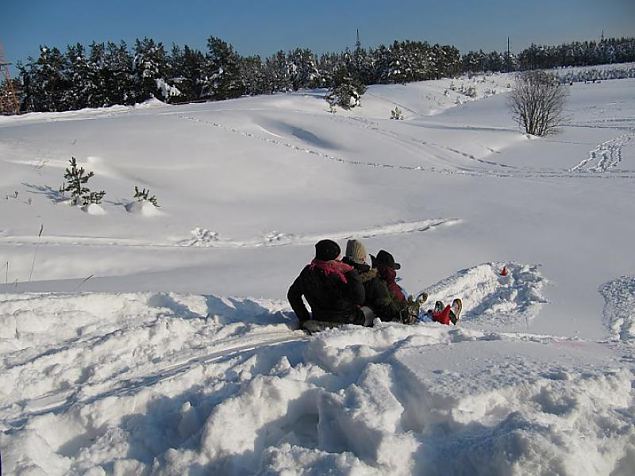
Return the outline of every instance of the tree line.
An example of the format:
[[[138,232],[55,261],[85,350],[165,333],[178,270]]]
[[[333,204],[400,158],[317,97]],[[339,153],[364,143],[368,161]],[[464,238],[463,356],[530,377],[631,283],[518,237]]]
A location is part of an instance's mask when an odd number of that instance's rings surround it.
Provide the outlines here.
[[[330,88],[337,86],[340,77],[352,78],[364,85],[375,84],[402,83],[455,76],[462,73],[499,72],[635,61],[635,38],[607,39],[597,42],[577,42],[554,46],[531,46],[519,53],[471,51],[462,56],[456,47],[417,41],[396,41],[389,45],[365,49],[358,42],[353,50],[317,55],[308,49],[297,48],[288,52],[280,51],[265,59],[258,56],[242,56],[228,43],[217,37],[209,37],[205,52],[190,47],[175,45],[168,51],[164,45],[151,39],[136,40],[130,49],[125,42],[91,43],[88,48],[78,43],[67,47],[65,53],[54,47],[41,46],[39,58],[30,58],[23,64],[18,64],[19,75],[14,84],[19,96],[21,111],[61,111],[103,106],[135,104],[154,97],[170,103],[217,100],[319,87]]]

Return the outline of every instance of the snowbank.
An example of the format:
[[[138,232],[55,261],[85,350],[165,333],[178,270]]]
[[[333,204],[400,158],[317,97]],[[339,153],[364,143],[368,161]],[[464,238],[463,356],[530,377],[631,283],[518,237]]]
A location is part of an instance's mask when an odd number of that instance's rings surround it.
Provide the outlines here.
[[[0,409],[4,469],[10,473],[72,474],[137,473],[178,474],[189,471],[220,474],[279,474],[286,471],[397,474],[500,473],[629,474],[635,442],[630,371],[615,365],[613,350],[605,345],[576,339],[449,327],[432,323],[409,326],[376,322],[374,328],[347,327],[310,337],[293,329],[296,323],[285,302],[164,293],[1,295],[0,300],[0,351],[3,379]],[[439,293],[452,292],[452,284],[434,287]]]
[[[147,217],[154,217],[164,215],[164,213],[156,206],[150,202],[145,200],[131,202],[125,206],[126,211],[132,214],[139,215]]]

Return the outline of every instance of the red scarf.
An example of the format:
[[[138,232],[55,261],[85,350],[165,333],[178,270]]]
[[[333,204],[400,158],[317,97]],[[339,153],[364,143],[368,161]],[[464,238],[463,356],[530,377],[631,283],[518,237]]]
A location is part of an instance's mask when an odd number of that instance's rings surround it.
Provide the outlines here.
[[[399,286],[396,282],[396,271],[392,268],[385,266],[378,266],[378,271],[380,276],[386,283],[390,292],[396,300],[402,302],[406,300],[405,296]]]
[[[348,282],[345,273],[349,272],[355,268],[349,265],[339,261],[334,260],[326,261],[315,259],[309,265],[310,270],[319,269],[323,271],[327,275],[335,274],[345,285]]]

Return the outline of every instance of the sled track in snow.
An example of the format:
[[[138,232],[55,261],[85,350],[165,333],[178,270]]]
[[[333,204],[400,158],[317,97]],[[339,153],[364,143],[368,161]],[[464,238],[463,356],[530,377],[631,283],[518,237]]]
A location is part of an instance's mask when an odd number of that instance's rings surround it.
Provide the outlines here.
[[[452,153],[463,158],[490,166],[500,167],[506,169],[518,169],[517,167],[492,161],[477,158],[473,155],[457,149],[447,146],[428,141],[424,141],[416,138],[403,136],[392,131],[381,129],[378,122],[359,117],[350,117],[348,122],[346,119],[332,117],[333,119],[342,123],[346,123],[351,124],[360,123],[364,124],[363,128],[372,130],[377,133],[401,143],[408,142],[415,145],[422,145],[427,147],[431,147]],[[459,166],[456,166],[461,170],[473,170],[471,169],[463,169]],[[476,174],[479,169],[473,169]]]
[[[39,237],[35,236],[0,236],[0,244],[19,246],[27,244],[37,244],[41,246],[64,246],[64,245],[101,247],[110,246],[171,249],[198,247],[223,248],[227,249],[268,247],[269,246],[296,246],[311,245],[322,239],[347,239],[352,237],[367,238],[386,235],[395,235],[408,233],[427,232],[443,226],[450,226],[460,223],[461,219],[453,218],[441,218],[417,221],[397,223],[358,230],[335,231],[327,233],[307,235],[299,235],[273,231],[261,237],[248,240],[234,240],[223,238],[215,232],[199,227],[191,230],[192,237],[184,239],[171,243],[149,241],[123,238],[43,235]]]
[[[392,235],[430,231],[443,226],[450,226],[460,223],[461,219],[452,218],[448,219],[435,219],[400,223],[359,230],[344,231],[310,235],[294,235],[274,231],[264,236],[262,240],[255,241],[235,242],[224,240],[215,233],[205,229],[197,228],[191,231],[193,238],[179,242],[179,246],[212,247],[218,247],[222,248],[297,245],[311,245],[323,239],[345,240],[353,237],[366,238],[387,235]]]
[[[472,168],[458,165],[453,168],[400,165],[379,162],[361,161],[348,159],[294,144],[282,140],[261,136],[216,122],[182,114],[176,114],[177,118],[216,128],[238,135],[289,149],[322,159],[351,165],[417,172],[424,172],[445,175],[460,175],[478,177],[513,178],[528,179],[560,178],[585,179],[635,179],[635,172],[626,171],[582,173],[566,169],[541,169],[537,170],[523,169],[516,169],[511,166],[477,158],[470,154],[451,148],[410,138],[406,140],[417,145],[438,147],[474,161],[487,165],[495,165],[501,169]],[[374,127],[367,127],[381,134],[403,142],[404,138],[396,134],[392,134]]]
[[[531,265],[509,262],[490,262],[462,270],[425,289],[429,297],[428,307],[432,307],[434,301],[439,300],[445,303],[450,303],[454,297],[461,297],[463,301],[463,311],[461,319],[463,323],[478,324],[479,328],[491,327],[497,330],[501,325],[525,323],[528,327],[530,321],[538,315],[542,306],[548,302],[543,294],[543,288],[549,282],[542,276],[538,265]],[[500,273],[504,267],[507,272],[504,277]]]

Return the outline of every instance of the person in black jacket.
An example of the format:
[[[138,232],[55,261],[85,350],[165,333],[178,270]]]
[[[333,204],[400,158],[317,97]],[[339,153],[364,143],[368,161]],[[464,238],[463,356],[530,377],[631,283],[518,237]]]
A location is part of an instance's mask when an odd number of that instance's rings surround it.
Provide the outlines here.
[[[298,318],[301,328],[306,321],[312,320],[344,324],[348,323],[359,324],[364,324],[364,315],[360,309],[365,299],[365,292],[358,272],[351,266],[337,260],[341,251],[339,245],[331,240],[321,240],[315,246],[316,252],[315,259],[302,270],[289,289],[287,297],[293,310]],[[311,309],[310,314],[303,301],[302,296],[306,299]]]

